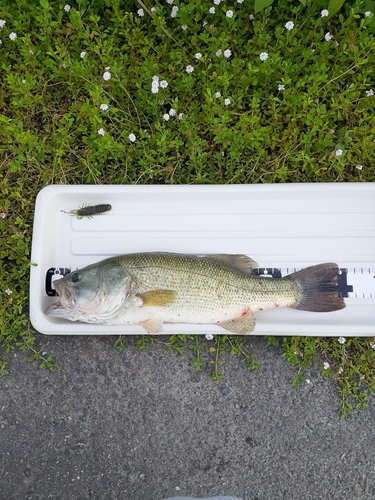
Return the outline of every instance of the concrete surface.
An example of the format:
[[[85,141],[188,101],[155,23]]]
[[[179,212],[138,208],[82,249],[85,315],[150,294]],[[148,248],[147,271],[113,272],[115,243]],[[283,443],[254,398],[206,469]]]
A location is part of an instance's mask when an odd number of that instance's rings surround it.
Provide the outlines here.
[[[211,365],[197,373],[189,361],[189,355],[171,354],[164,345],[156,345],[148,351],[139,352],[134,338],[128,339],[128,349],[122,353],[113,347],[114,337],[39,337],[38,341],[59,364],[55,373],[38,369],[37,363],[29,363],[27,354],[19,352],[9,354],[9,375],[1,379],[0,416],[1,447],[0,500],[30,499],[153,500],[176,496],[208,497],[218,495],[238,496],[244,500],[287,499],[373,500],[375,496],[374,398],[369,408],[340,421],[337,413],[339,400],[333,379],[324,382],[318,364],[309,372],[310,383],[296,389],[289,384],[293,368],[283,359],[279,347],[268,347],[262,337],[247,337],[246,343],[262,365],[261,369],[249,372],[239,358],[227,356],[224,381],[217,384],[210,379]]]

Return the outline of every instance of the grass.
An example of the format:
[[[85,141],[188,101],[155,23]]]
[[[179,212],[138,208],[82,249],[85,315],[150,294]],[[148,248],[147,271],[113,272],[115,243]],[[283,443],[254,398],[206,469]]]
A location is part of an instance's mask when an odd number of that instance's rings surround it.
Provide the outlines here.
[[[315,3],[281,0],[249,19],[254,10],[252,1],[213,3],[207,0],[165,2],[101,0],[71,2],[71,10],[58,1],[1,1],[0,18],[7,22],[0,30],[0,63],[2,72],[0,99],[0,206],[1,254],[0,287],[0,342],[4,353],[20,347],[43,367],[54,368],[56,362],[35,347],[37,334],[30,325],[28,314],[28,282],[34,203],[38,191],[48,184],[137,184],[154,183],[167,184],[305,182],[362,182],[375,180],[374,158],[375,98],[372,94],[374,82],[375,15],[366,16],[364,2],[346,2],[336,17],[323,19]],[[303,381],[303,372],[318,354],[329,364],[323,375],[336,377],[341,399],[340,416],[365,406],[369,394],[375,391],[375,358],[374,339],[352,338],[341,344],[330,338],[288,337],[281,340],[285,357],[296,366],[295,385]],[[197,370],[209,359],[214,379],[222,377],[222,362],[229,353],[241,356],[251,369],[257,366],[253,356],[247,352],[241,337],[219,336],[209,344],[200,337],[173,336],[168,339],[139,338],[140,349],[160,340],[179,353],[187,346]],[[159,78],[158,92],[151,92],[154,75]],[[115,344],[125,349],[125,340],[119,337]],[[6,361],[0,361],[0,373],[6,373]],[[173,6],[179,6],[176,17],[171,17]],[[286,22],[294,22],[293,30],[285,29]]]

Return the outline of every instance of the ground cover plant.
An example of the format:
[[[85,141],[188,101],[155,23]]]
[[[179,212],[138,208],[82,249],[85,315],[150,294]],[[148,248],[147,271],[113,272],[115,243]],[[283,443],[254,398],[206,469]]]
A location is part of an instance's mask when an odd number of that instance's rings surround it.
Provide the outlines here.
[[[346,1],[334,17],[314,2],[280,0],[256,13],[253,0],[140,1],[84,0],[66,3],[53,0],[2,0],[0,7],[0,149],[0,220],[2,265],[0,271],[0,341],[4,353],[20,347],[42,366],[53,369],[56,361],[44,352],[41,336],[32,330],[28,316],[28,282],[34,203],[38,191],[48,184],[137,184],[154,183],[167,184],[374,181],[375,75],[375,19],[371,3]],[[341,415],[366,405],[368,394],[375,391],[375,338],[331,338],[287,337],[281,340],[285,357],[297,367],[293,383],[305,382],[304,373],[318,354],[324,376],[335,376],[341,396]],[[241,356],[251,369],[258,366],[253,356],[246,351],[246,339],[223,335],[207,341],[204,337],[174,336],[167,338],[139,337],[139,348],[151,348],[153,342],[164,342],[174,351],[189,353],[197,370],[211,361],[213,378],[217,380],[225,373],[223,363],[229,353]],[[1,373],[7,373],[4,355],[0,365]],[[126,346],[122,336],[115,343],[120,349]],[[278,340],[269,338],[270,345]]]

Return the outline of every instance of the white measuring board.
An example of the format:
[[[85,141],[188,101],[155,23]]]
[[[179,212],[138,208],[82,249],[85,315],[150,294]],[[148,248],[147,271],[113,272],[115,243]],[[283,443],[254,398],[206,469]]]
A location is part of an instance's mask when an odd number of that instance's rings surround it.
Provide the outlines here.
[[[371,336],[375,334],[375,183],[319,183],[303,184],[165,186],[77,185],[54,185],[46,187],[39,193],[36,202],[31,261],[30,292],[30,318],[35,329],[44,334],[145,334],[141,326],[113,326],[93,325],[47,317],[43,311],[58,299],[54,296],[53,281],[59,275],[115,255],[137,252],[172,252],[194,254],[241,253],[249,256],[259,263],[258,274],[279,277],[304,267],[325,262],[336,262],[342,271],[339,288],[346,302],[346,309],[329,313],[313,313],[286,308],[257,312],[254,335]],[[226,330],[214,325],[164,324],[164,333],[227,334]],[[85,203],[93,205],[108,203],[112,205],[111,211],[80,220],[63,212],[78,208]]]

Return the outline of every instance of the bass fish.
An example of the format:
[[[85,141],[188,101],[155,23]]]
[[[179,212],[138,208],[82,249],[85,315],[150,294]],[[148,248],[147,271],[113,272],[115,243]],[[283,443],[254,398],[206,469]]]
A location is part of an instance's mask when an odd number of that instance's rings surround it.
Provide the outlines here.
[[[65,318],[69,320],[101,325],[140,324],[148,333],[160,333],[165,323],[215,324],[235,334],[247,334],[255,329],[254,312],[272,308],[287,307],[308,311],[327,312],[339,310],[346,306],[336,289],[339,272],[338,264],[328,263],[311,266],[282,278],[270,278],[251,275],[253,268],[258,267],[257,263],[245,255],[228,255],[222,254],[201,256],[167,253],[136,253],[108,258],[73,272],[54,282],[60,300],[46,309],[46,316]]]

